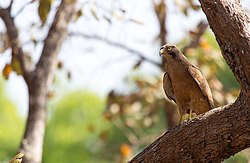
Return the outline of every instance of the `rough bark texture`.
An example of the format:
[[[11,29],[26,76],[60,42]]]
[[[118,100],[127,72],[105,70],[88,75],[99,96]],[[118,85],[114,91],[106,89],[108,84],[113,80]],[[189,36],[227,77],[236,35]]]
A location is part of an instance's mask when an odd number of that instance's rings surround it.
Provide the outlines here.
[[[200,0],[201,5],[203,10],[207,17],[210,27],[214,33],[217,41],[220,47],[223,56],[232,70],[237,79],[241,86],[243,92],[245,92],[250,90],[250,46],[250,23],[249,19],[243,10],[240,4],[239,5],[239,0],[217,0],[213,1],[207,0]],[[247,92],[249,96],[250,92]]]
[[[245,148],[250,147],[250,119],[249,115],[250,113],[249,106],[249,101],[245,101],[244,97],[240,97],[234,104],[215,109],[207,113],[202,117],[197,118],[190,122],[185,123],[170,130],[144,150],[131,161],[131,163],[140,162],[198,162],[196,163],[205,162],[220,162],[224,159],[227,158]]]
[[[236,0],[217,0],[213,1],[207,0],[200,0],[203,10],[207,17],[210,26],[214,33],[219,44],[224,57],[240,84],[242,90],[239,97],[233,104],[214,109],[208,112],[204,116],[200,116],[190,122],[185,123],[170,130],[154,142],[131,160],[130,162],[181,162],[219,162],[250,146],[250,84],[250,25],[248,17],[244,13],[238,1]]]
[[[34,70],[30,70],[27,63],[25,63],[25,59],[22,48],[20,45],[18,37],[18,32],[12,17],[10,16],[11,11],[11,7],[12,3],[7,9],[0,8],[0,16],[5,23],[12,51],[12,58],[16,56],[21,65],[22,70],[24,78],[27,84],[29,93],[29,109],[28,116],[25,133],[21,143],[19,151],[21,151],[25,155],[23,159],[23,163],[40,163],[42,160],[43,143],[45,130],[46,110],[47,97],[48,89],[52,82],[54,75],[55,70],[57,66],[57,57],[60,49],[67,33],[67,28],[70,21],[75,11],[75,0],[62,0],[60,5],[55,16],[53,23],[50,29],[47,37],[44,42],[43,50],[40,58]]]

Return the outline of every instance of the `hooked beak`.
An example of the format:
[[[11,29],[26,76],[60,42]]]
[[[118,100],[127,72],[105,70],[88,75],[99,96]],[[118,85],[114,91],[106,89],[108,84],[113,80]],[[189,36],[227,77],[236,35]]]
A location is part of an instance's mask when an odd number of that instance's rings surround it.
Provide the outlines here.
[[[161,57],[164,52],[164,47],[163,45],[160,49],[159,54]]]

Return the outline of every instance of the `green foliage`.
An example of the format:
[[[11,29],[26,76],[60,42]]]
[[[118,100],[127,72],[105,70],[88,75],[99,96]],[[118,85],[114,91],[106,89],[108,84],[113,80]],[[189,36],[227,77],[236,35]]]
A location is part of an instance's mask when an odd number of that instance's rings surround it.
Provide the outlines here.
[[[105,105],[104,101],[94,94],[86,91],[78,90],[65,95],[56,102],[50,105],[49,112],[49,117],[46,130],[43,159],[43,163],[58,162],[66,163],[71,162],[98,162],[102,163],[119,162],[124,159],[121,157],[126,156],[133,151],[129,144],[129,133],[134,133],[134,130],[124,125],[121,119],[118,118],[113,121],[108,121],[103,115]],[[165,120],[163,115],[164,122],[160,120],[155,126],[148,129],[140,130],[141,136],[147,136],[153,133],[159,133],[159,128],[164,128]],[[149,144],[152,139],[148,139],[149,141],[144,142],[143,145],[136,147],[135,151],[140,151],[144,146]],[[158,109],[161,113],[162,109]]]
[[[21,139],[23,131],[23,126],[24,126],[23,122],[18,114],[17,109],[17,108],[14,103],[9,100],[8,97],[5,96],[4,91],[4,87],[3,82],[4,81],[0,80],[0,107],[1,105],[0,112],[0,132],[1,130],[0,139],[0,161],[4,160],[9,159],[15,154]]]
[[[108,149],[103,148],[105,144],[106,139],[102,137],[102,134],[107,132],[107,130],[112,126],[102,117],[104,102],[95,95],[91,93],[84,91],[75,91],[64,96],[50,109],[52,113],[47,126],[46,131],[43,162],[75,162],[79,161],[84,162],[105,162],[105,157],[103,156],[103,152]]]
[[[229,89],[235,88],[239,89],[240,88],[239,84],[236,79],[232,72],[229,68],[225,66],[226,67],[217,71],[217,77],[223,84],[225,89],[229,91],[231,90]]]

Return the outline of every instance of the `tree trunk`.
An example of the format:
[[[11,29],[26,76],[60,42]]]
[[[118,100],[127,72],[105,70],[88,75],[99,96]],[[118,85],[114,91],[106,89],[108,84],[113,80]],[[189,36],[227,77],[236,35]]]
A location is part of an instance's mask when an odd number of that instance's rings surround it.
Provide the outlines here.
[[[250,146],[250,73],[250,30],[249,19],[243,11],[238,1],[239,0],[217,0],[213,1],[207,0],[200,0],[203,10],[207,17],[210,26],[213,31],[220,46],[223,56],[235,75],[241,86],[241,92],[239,97],[233,104],[214,109],[198,117],[187,123],[185,123],[170,130],[154,142],[131,160],[132,163],[137,162],[207,162],[220,162],[225,159]]]
[[[53,23],[50,29],[47,37],[44,42],[44,47],[40,59],[37,64],[35,69],[30,75],[30,81],[27,83],[29,92],[29,110],[25,133],[20,147],[20,151],[25,154],[23,162],[26,163],[40,163],[42,159],[43,143],[45,130],[46,116],[46,109],[48,88],[52,83],[56,67],[57,67],[57,57],[67,32],[67,28],[70,21],[75,11],[75,0],[63,0],[60,5],[55,16]]]

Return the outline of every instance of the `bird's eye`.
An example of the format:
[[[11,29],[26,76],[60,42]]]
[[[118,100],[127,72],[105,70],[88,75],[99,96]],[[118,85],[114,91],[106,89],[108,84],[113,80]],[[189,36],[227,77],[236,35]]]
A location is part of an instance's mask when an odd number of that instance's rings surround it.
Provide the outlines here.
[[[172,50],[172,47],[167,47],[167,50],[170,51]]]

